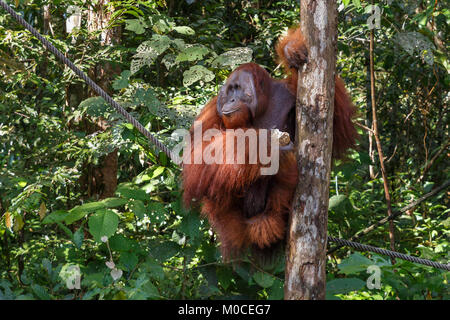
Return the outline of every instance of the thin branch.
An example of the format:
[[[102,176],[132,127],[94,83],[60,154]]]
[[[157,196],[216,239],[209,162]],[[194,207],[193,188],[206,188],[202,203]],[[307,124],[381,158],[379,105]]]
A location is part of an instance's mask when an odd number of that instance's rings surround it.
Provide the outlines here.
[[[398,145],[396,144],[392,155],[391,156],[387,161],[386,159],[386,163],[390,162],[392,160],[396,153]]]
[[[24,114],[20,113],[16,111],[14,113],[18,115],[26,118],[30,118],[30,117]]]
[[[388,180],[384,163],[384,158],[381,143],[379,136],[377,120],[376,107],[375,84],[374,61],[374,29],[370,29],[370,48],[369,52],[370,62],[370,77],[371,93],[372,115],[372,122],[373,132],[377,148],[380,165],[381,172],[383,179],[383,183],[388,216],[392,216],[391,198],[389,188]],[[390,249],[395,252],[395,248],[394,225],[392,219],[389,224]],[[395,259],[391,258],[392,264],[395,264]]]
[[[355,121],[354,124],[359,127],[373,134],[373,130],[370,128],[360,123]]]

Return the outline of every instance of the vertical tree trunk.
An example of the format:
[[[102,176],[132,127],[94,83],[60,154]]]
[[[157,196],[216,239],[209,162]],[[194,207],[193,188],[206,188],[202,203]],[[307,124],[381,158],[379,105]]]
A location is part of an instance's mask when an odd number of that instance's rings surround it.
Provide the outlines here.
[[[301,5],[301,28],[309,49],[309,61],[299,73],[299,83],[297,95],[296,117],[297,127],[296,147],[298,158],[299,180],[293,203],[293,211],[290,218],[287,250],[285,284],[285,299],[325,299],[326,272],[327,220],[332,149],[335,76],[337,11],[336,1],[318,0],[302,0]]]

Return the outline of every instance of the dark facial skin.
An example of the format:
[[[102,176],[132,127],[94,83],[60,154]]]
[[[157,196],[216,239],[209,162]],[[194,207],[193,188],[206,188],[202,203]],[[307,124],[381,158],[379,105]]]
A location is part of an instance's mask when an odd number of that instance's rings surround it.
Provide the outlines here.
[[[292,139],[295,134],[293,118],[290,112],[294,110],[295,102],[295,97],[288,89],[285,83],[281,81],[273,79],[263,68],[253,62],[239,66],[229,77],[219,93],[217,103],[217,113],[222,120],[226,128],[244,128],[249,127],[269,129],[278,129],[289,133]]]

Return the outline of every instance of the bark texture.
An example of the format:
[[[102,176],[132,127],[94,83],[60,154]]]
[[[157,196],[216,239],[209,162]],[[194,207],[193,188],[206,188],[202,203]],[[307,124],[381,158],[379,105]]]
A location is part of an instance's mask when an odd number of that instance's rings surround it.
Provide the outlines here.
[[[296,112],[297,129],[296,146],[298,159],[299,181],[294,198],[293,211],[290,218],[286,259],[285,288],[285,299],[317,300],[325,298],[325,273],[327,238],[327,220],[331,158],[332,154],[334,94],[335,82],[336,38],[337,15],[336,2],[324,0],[303,0],[301,4],[301,28],[309,49],[308,56],[309,62],[299,72]]]

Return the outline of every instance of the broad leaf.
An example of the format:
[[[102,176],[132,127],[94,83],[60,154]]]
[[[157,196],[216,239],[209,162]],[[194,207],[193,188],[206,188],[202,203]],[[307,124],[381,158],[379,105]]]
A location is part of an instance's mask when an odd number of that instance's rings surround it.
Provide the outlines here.
[[[214,79],[214,75],[211,71],[204,67],[200,65],[195,65],[188,70],[183,73],[183,85],[187,87],[200,80],[207,82],[211,81]]]

